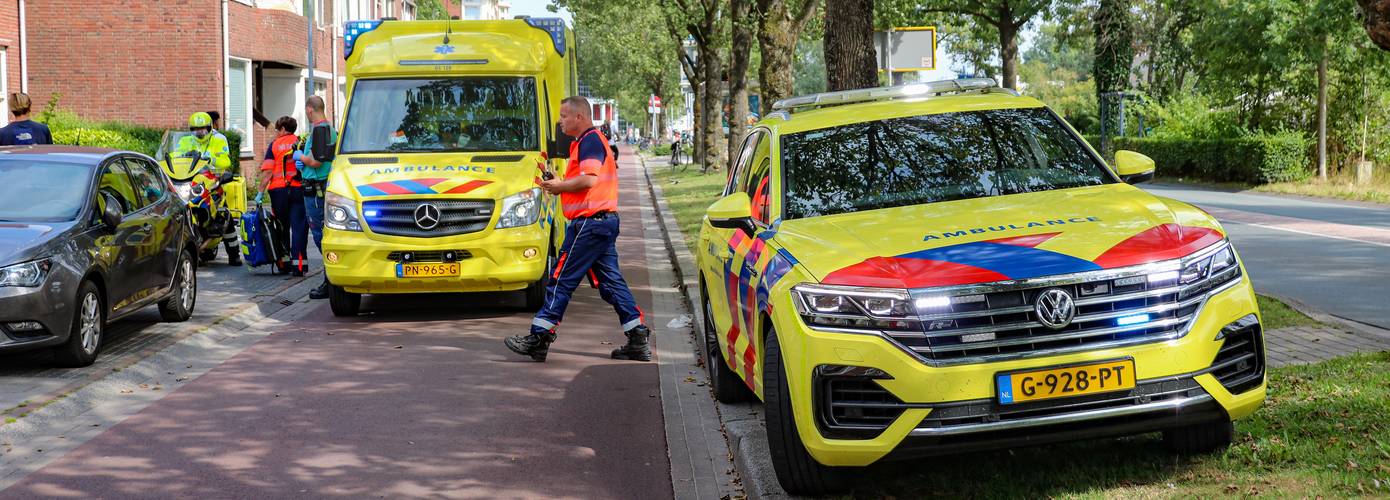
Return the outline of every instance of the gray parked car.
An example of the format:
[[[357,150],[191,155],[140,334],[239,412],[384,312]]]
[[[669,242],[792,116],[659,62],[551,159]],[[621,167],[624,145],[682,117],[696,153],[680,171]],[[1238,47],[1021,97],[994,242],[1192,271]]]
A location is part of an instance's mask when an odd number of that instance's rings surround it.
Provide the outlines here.
[[[196,301],[195,244],[185,204],[174,191],[169,179],[151,158],[135,153],[105,149],[55,146],[26,147],[0,147],[0,352],[52,348],[58,362],[65,366],[89,366],[100,352],[106,323],[156,303],[165,321],[186,321],[191,315]]]

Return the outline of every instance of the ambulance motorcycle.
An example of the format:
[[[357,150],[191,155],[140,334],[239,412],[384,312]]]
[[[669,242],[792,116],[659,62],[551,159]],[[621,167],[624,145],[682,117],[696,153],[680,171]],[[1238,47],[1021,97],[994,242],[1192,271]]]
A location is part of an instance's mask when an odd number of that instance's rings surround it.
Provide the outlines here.
[[[179,144],[186,136],[190,142],[194,140],[194,132],[186,130],[168,130],[164,134],[156,155],[166,173],[172,181],[176,192],[187,204],[190,210],[194,232],[198,240],[200,262],[209,262],[217,258],[223,235],[235,231],[235,226],[246,209],[245,186],[240,176],[232,172],[216,173],[211,161],[203,159],[201,155],[180,153]]]

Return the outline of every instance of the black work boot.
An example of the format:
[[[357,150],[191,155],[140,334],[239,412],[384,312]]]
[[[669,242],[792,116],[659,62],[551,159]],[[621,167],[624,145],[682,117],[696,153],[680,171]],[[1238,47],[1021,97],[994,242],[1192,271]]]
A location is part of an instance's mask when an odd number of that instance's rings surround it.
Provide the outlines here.
[[[312,291],[309,296],[312,300],[324,299],[329,297],[329,282],[325,279],[321,284],[321,285]]]
[[[534,361],[543,362],[547,359],[549,345],[556,340],[556,336],[553,332],[543,333],[537,333],[533,332],[524,336],[520,335],[510,336],[504,340],[504,344],[512,351],[521,355],[530,356]]]
[[[611,356],[614,359],[621,359],[643,361],[651,361],[651,353],[649,343],[650,330],[644,325],[639,325],[624,333],[628,340],[627,344],[612,351]]]
[[[239,246],[234,246],[228,245],[226,248],[228,255],[228,265],[238,267],[242,265],[242,261]]]

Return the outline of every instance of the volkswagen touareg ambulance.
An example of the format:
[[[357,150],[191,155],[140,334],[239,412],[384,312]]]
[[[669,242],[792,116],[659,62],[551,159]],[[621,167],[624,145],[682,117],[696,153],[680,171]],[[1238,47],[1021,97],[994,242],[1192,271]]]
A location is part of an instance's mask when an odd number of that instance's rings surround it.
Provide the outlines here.
[[[524,290],[528,307],[539,308],[546,271],[561,233],[553,198],[538,188],[539,167],[551,162],[553,171],[562,171],[561,153],[567,153],[568,139],[556,133],[560,100],[576,91],[572,33],[560,19],[531,18],[494,21],[351,21],[345,26],[346,88],[348,100],[325,202],[324,256],[332,309],[336,315],[358,315],[362,294]]]
[[[844,471],[882,461],[1077,439],[1161,431],[1165,442],[1181,453],[1225,448],[1232,440],[1232,421],[1252,414],[1265,398],[1264,348],[1257,301],[1237,254],[1217,221],[1194,206],[1149,194],[1130,185],[1153,177],[1154,161],[1134,152],[1119,151],[1112,169],[1061,118],[1040,102],[997,87],[991,79],[971,79],[788,98],[747,135],[722,198],[710,207],[697,244],[708,360],[715,394],[722,401],[762,398],[774,468],[783,487],[796,494],[831,491]]]

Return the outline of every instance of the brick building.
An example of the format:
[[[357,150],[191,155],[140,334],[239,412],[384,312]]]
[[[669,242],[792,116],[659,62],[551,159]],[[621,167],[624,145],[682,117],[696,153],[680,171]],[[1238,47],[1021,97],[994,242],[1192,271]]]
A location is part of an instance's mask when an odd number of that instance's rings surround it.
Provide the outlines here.
[[[10,116],[8,110],[8,96],[10,92],[25,91],[24,80],[23,52],[25,39],[21,24],[21,7],[25,2],[20,1],[0,2],[0,116],[0,126],[10,123]]]
[[[0,0],[0,77],[7,89],[26,88],[36,104],[45,102],[54,91],[60,94],[59,106],[91,119],[124,121],[159,127],[183,127],[190,112],[216,110],[222,112],[225,128],[241,131],[249,140],[243,143],[242,156],[260,156],[274,132],[262,127],[287,114],[302,122],[306,87],[326,99],[330,116],[337,121],[344,98],[342,27],[347,20],[388,18],[413,19],[416,0],[135,0],[109,1],[73,0]],[[309,71],[309,16],[313,16],[313,71]],[[25,68],[24,49],[27,53],[27,82],[14,68]],[[461,15],[462,6],[446,1],[452,14]]]

